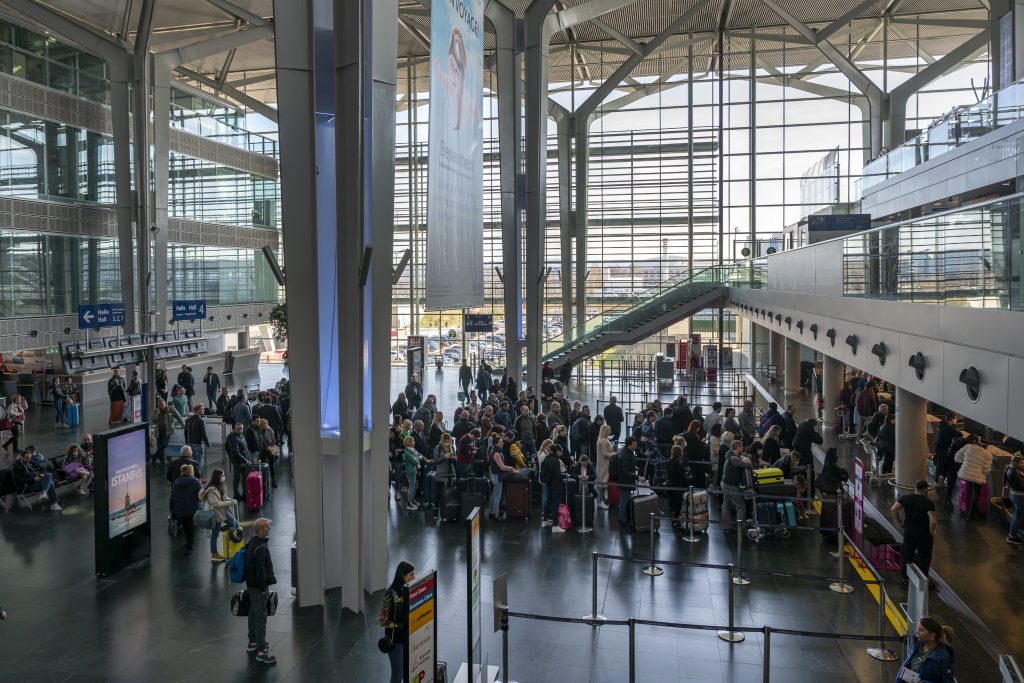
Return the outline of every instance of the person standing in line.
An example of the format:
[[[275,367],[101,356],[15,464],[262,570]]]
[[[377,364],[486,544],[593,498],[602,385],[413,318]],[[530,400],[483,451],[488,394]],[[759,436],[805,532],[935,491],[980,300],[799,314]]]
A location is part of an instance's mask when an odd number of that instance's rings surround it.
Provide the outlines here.
[[[520,407],[520,414],[514,424],[514,430],[519,436],[522,451],[528,462],[532,462],[537,453],[536,442],[536,421],[527,404]]]
[[[954,655],[951,645],[954,630],[949,626],[940,624],[936,619],[926,616],[920,618],[915,631],[912,649],[897,674],[896,683],[903,683],[910,681],[921,683],[955,683],[954,668]]]
[[[598,505],[599,509],[609,509],[607,487],[609,479],[609,464],[614,452],[611,440],[612,429],[607,423],[600,427],[596,445],[596,475],[597,491],[600,498]]]
[[[125,404],[127,400],[127,385],[124,379],[121,375],[118,367],[114,367],[112,375],[108,381],[107,390],[110,406],[108,421],[110,425],[118,424],[124,421]]]
[[[725,535],[736,533],[738,523],[743,521],[746,515],[746,498],[745,488],[753,467],[751,459],[744,453],[742,442],[734,439],[731,445],[730,456],[726,459],[721,486],[724,494],[722,502],[721,517],[723,521]]]
[[[982,493],[993,459],[992,453],[980,445],[978,437],[973,434],[966,444],[955,453],[954,460],[961,465],[957,473],[960,480],[966,481],[969,488],[969,507],[967,513],[968,520],[984,519],[986,515],[981,510],[980,502]]]
[[[472,370],[468,364],[467,360],[463,359],[462,365],[460,366],[459,373],[459,381],[464,397],[463,401],[469,401],[470,389],[473,379],[473,375]]]
[[[205,406],[201,404],[197,404],[194,409],[194,413],[185,420],[184,427],[184,435],[186,444],[191,447],[194,457],[202,469],[205,449],[210,447],[203,416],[205,411]]]
[[[156,407],[153,421],[157,429],[156,435],[157,443],[152,458],[154,464],[159,460],[162,464],[166,462],[165,450],[168,445],[176,422],[184,428],[185,424],[181,416],[174,407],[167,404],[159,397],[156,401]]]
[[[255,654],[256,662],[265,665],[276,665],[276,657],[271,653],[266,637],[268,588],[276,583],[273,564],[269,548],[270,520],[261,517],[254,522],[254,535],[247,545],[245,560],[245,580],[250,606],[248,618],[248,636],[247,653]]]
[[[195,394],[195,379],[192,373],[191,367],[183,365],[182,370],[178,377],[178,384],[184,389],[187,402],[187,408],[190,412],[194,407],[193,398]]]
[[[621,436],[622,425],[624,421],[624,415],[622,409],[617,403],[617,397],[613,395],[609,399],[609,403],[605,407],[603,411],[604,420],[610,429],[609,439],[617,444]],[[598,464],[599,477],[600,479],[600,461]]]
[[[891,512],[895,520],[903,526],[904,532],[903,536],[904,560],[901,570],[901,585],[905,588],[909,585],[906,567],[911,563],[915,563],[924,575],[928,577],[933,548],[934,537],[937,530],[937,520],[934,503],[927,498],[928,482],[924,480],[916,482],[914,492],[900,497],[891,507]]]
[[[206,392],[208,403],[208,408],[211,412],[216,409],[217,395],[221,386],[220,378],[214,371],[212,367],[208,367],[203,379],[203,382],[206,388]]]
[[[1006,542],[1012,545],[1019,545],[1024,544],[1020,534],[1024,528],[1024,455],[1018,453],[1013,455],[1011,463],[1004,472],[1004,496],[1008,495],[1012,504],[1013,514]]]
[[[238,520],[237,501],[226,494],[226,479],[225,472],[221,469],[214,469],[209,481],[200,494],[200,498],[213,510],[216,516],[216,524],[212,530],[210,539],[211,561],[218,562],[231,559],[218,553],[217,543],[223,531],[240,529],[240,524]]]
[[[192,555],[195,530],[192,519],[199,507],[199,496],[202,490],[202,484],[195,474],[195,470],[191,464],[181,465],[180,474],[173,482],[170,501],[173,519],[178,520],[185,532],[186,538],[186,556]]]
[[[54,377],[49,388],[49,392],[55,411],[55,419],[54,428],[63,428],[67,426],[67,422],[65,413],[66,397],[62,386],[59,379]]]
[[[617,472],[610,472],[616,483],[620,488],[620,497],[618,514],[620,523],[620,530],[626,529],[630,519],[630,504],[637,482],[644,479],[636,475],[636,459],[637,439],[632,436],[626,438],[622,449],[614,456],[617,463]]]
[[[384,629],[385,638],[392,642],[391,650],[387,652],[391,670],[390,683],[401,683],[404,679],[404,661],[405,649],[408,643],[407,625],[403,619],[403,589],[410,583],[415,580],[415,567],[411,564],[402,560],[397,566],[392,583],[386,589],[382,606],[378,616],[379,625]]]

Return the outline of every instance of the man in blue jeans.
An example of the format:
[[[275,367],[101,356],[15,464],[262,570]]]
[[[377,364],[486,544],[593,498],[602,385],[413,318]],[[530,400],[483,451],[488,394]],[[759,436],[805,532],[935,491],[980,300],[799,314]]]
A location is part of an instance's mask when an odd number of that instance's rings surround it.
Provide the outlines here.
[[[620,485],[620,495],[618,515],[623,529],[629,521],[630,502],[639,479],[636,473],[636,458],[637,441],[635,437],[631,436],[626,438],[623,447],[616,456],[618,463],[618,471],[614,482]]]
[[[43,471],[39,465],[31,461],[32,452],[27,449],[19,453],[18,459],[12,467],[12,473],[16,485],[20,490],[23,486],[25,494],[40,492],[39,500],[48,499],[51,511],[62,511],[54,484],[52,475]]]

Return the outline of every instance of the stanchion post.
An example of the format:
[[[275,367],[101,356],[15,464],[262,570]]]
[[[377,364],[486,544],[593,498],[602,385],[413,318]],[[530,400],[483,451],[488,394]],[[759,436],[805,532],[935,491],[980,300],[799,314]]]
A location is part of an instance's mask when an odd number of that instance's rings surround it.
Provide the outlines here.
[[[585,615],[583,618],[592,622],[602,622],[607,621],[606,617],[598,614],[598,587],[597,583],[598,571],[598,553],[592,552],[592,610],[590,615]],[[590,624],[594,626],[600,625],[597,623]]]
[[[737,570],[735,574],[731,579],[731,583],[741,586],[745,586],[751,583],[749,579],[743,576],[742,550],[743,544],[743,525],[742,520],[737,519]]]
[[[763,683],[770,683],[770,670],[771,666],[770,662],[771,642],[771,628],[768,624],[763,627],[764,644],[763,667]]]
[[[653,577],[657,577],[664,574],[664,570],[660,567],[656,565],[655,552],[655,513],[651,512],[649,517],[650,527],[650,537],[651,559],[650,565],[642,570],[643,574]]]
[[[836,500],[837,512],[837,525],[838,529],[837,536],[837,549],[829,554],[841,560],[850,557],[850,554],[845,550],[844,524],[842,513],[842,500],[843,502],[842,488]]]
[[[688,491],[687,514],[687,523],[689,528],[687,536],[683,537],[684,542],[693,543],[699,540],[695,535],[694,530],[693,503],[694,499],[694,488],[691,484]]]
[[[630,618],[628,621],[628,650],[629,672],[629,683],[636,683],[636,627],[634,619]]]
[[[837,559],[837,581],[830,583],[829,588],[834,592],[842,594],[848,594],[853,592],[853,587],[844,580],[844,570],[845,560],[847,556],[845,550],[845,537],[843,533],[842,518],[842,495],[841,491],[839,495],[836,499],[837,513],[837,551],[830,554]]]
[[[585,512],[587,500],[587,489],[581,477],[579,487],[581,495],[581,524],[577,528],[578,533],[589,533],[593,531],[593,527],[588,527],[586,523],[586,512]]]
[[[729,564],[728,569],[730,580],[728,583],[728,630],[718,631],[717,636],[724,641],[734,643],[742,642],[745,638],[744,634],[734,630],[734,587],[736,583],[735,569],[734,565]]]
[[[867,654],[873,658],[882,661],[896,661],[897,655],[886,647],[884,638],[885,622],[885,614],[887,599],[887,594],[885,589],[884,580],[880,577],[876,577],[878,581],[879,593],[878,644],[878,648],[867,648]]]

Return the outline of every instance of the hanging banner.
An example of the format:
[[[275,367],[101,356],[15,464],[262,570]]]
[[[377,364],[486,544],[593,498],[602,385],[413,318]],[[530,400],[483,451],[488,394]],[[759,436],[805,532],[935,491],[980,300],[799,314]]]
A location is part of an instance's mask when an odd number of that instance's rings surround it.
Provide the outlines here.
[[[431,4],[431,65],[429,132],[426,286],[426,310],[442,310],[483,306],[483,251],[482,247],[483,173],[482,134],[483,0],[441,0]]]

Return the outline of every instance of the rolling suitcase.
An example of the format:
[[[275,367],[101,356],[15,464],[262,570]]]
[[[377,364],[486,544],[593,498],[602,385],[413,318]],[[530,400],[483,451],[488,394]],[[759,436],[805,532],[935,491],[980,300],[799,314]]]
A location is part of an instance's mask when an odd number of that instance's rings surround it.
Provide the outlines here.
[[[778,483],[766,484],[761,484],[757,486],[757,492],[758,496],[769,496],[792,497],[796,497],[797,494],[796,487],[790,478]]]
[[[684,501],[685,509],[689,511],[694,532],[701,533],[706,532],[709,527],[709,504],[708,493],[705,491],[695,491],[691,500],[689,492],[684,493]],[[684,526],[689,530],[688,526]]]
[[[246,475],[246,506],[248,511],[253,512],[258,512],[261,508],[263,504],[263,491],[264,493],[263,479],[259,471],[255,470],[250,472]]]
[[[574,526],[594,527],[594,515],[596,500],[595,496],[588,494],[584,500],[581,494],[575,495],[572,503],[570,509]],[[581,520],[581,513],[585,518]]]
[[[78,427],[80,423],[80,415],[79,404],[68,402],[66,409],[66,420],[69,427]]]
[[[506,516],[511,519],[528,519],[530,512],[530,483],[528,479],[524,481],[519,480],[504,482],[502,488],[504,500]]]
[[[617,507],[620,500],[620,490],[616,484],[609,484],[607,490],[607,501],[610,508]]]
[[[753,470],[753,480],[755,485],[759,487],[766,484],[781,484],[784,480],[784,475],[782,470],[778,468],[762,468]]]
[[[781,524],[785,526],[796,527],[796,514],[794,505],[792,501],[780,501],[776,503],[776,512]]]
[[[440,514],[441,520],[447,522],[458,521],[461,517],[462,512],[461,501],[462,493],[454,486],[446,486],[443,490],[441,498]]]
[[[228,529],[221,532],[221,537],[218,543],[218,548],[222,556],[229,559],[239,550],[245,545],[243,531],[240,529]]]
[[[970,483],[963,479],[959,479],[959,510],[961,517],[965,517],[970,514],[971,494],[971,487]],[[981,514],[987,514],[989,505],[988,483],[984,482],[981,487],[977,502],[978,512]]]
[[[755,521],[758,526],[773,527],[778,525],[778,520],[776,514],[775,502],[758,502],[755,506]]]
[[[634,496],[630,499],[632,528],[634,532],[642,533],[650,531],[650,514],[653,513],[657,516],[660,512],[660,499],[658,495],[653,493],[648,495]],[[656,517],[654,518],[656,532],[660,524],[660,519]]]

